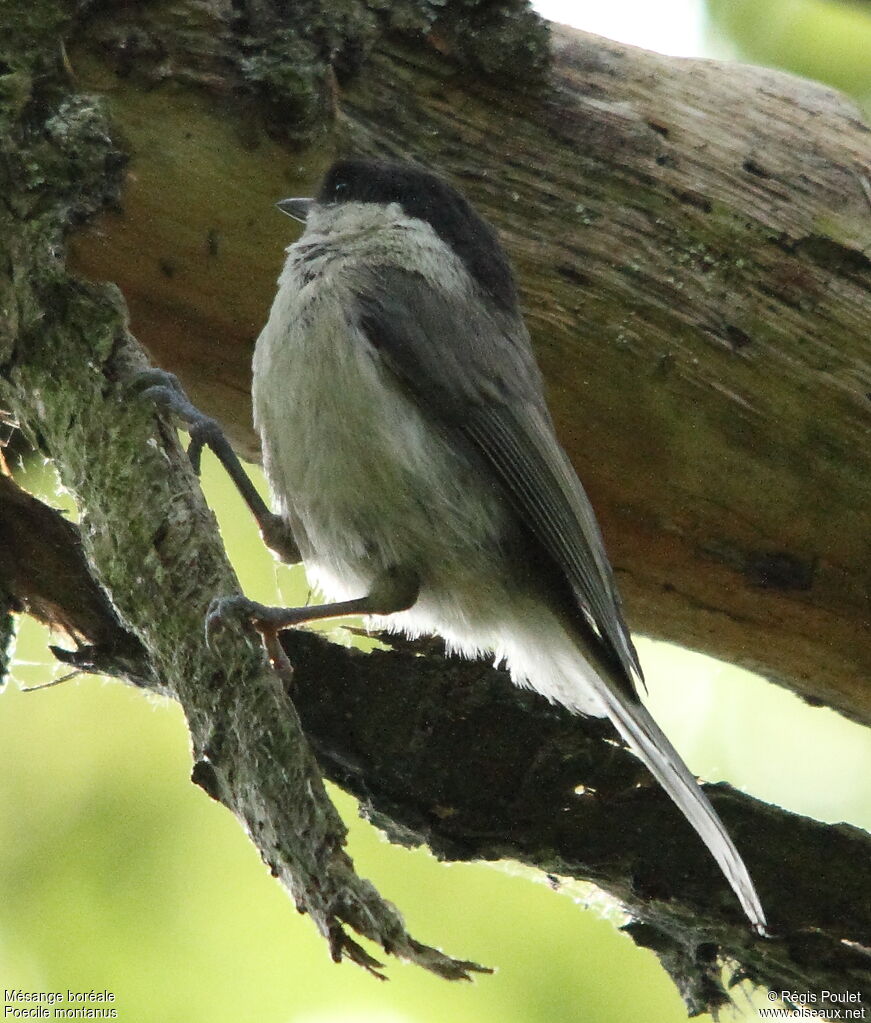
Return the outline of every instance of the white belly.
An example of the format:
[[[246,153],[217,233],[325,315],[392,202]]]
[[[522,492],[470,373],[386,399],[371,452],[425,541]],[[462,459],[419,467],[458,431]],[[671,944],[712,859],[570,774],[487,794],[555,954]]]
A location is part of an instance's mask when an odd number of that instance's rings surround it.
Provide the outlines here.
[[[500,574],[500,545],[513,526],[496,493],[481,489],[481,471],[447,443],[436,424],[426,420],[416,405],[402,394],[366,339],[337,312],[350,304],[329,299],[322,279],[315,299],[308,290],[281,289],[269,321],[257,343],[254,364],[254,417],[263,442],[264,466],[280,512],[302,527],[299,538],[308,570],[330,600],[363,595],[379,573],[392,566],[415,568],[422,581],[421,603],[441,598],[449,580],[451,600],[457,600],[457,582],[476,588],[483,568],[485,575]]]
[[[517,684],[533,684],[545,695],[587,713],[602,713],[599,703],[578,684],[578,656],[558,619],[548,608],[532,576],[518,571],[516,553],[525,547],[518,526],[495,479],[404,394],[365,337],[346,318],[343,311],[354,307],[350,296],[340,294],[341,280],[318,278],[315,294],[286,270],[268,322],[258,340],[254,360],[254,420],[262,440],[264,466],[278,511],[291,523],[311,580],[329,601],[366,595],[377,576],[390,567],[413,569],[422,583],[419,598],[412,609],[377,621],[379,625],[410,634],[440,634],[452,649],[472,658],[486,652],[506,661]]]

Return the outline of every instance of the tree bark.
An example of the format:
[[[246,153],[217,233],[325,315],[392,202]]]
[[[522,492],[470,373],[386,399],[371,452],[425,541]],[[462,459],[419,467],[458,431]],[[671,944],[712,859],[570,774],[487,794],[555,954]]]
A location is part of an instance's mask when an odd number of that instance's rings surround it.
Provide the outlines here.
[[[264,857],[327,936],[333,952],[376,968],[346,928],[449,977],[473,968],[418,944],[343,853],[344,830],[327,799],[296,710],[324,771],[364,799],[393,840],[427,843],[445,858],[513,856],[556,874],[593,879],[629,907],[634,940],[655,948],[694,1012],[724,1004],[720,956],[771,989],[858,990],[871,1005],[868,836],[803,820],[717,787],[712,795],[747,859],[772,918],[774,938],[754,940],[695,841],[659,791],[639,786],[641,767],[607,740],[604,724],[572,718],[513,688],[494,669],[395,652],[364,657],[298,634],[287,639],[298,672],[291,700],[265,670],[257,646],[225,636],[218,655],[202,647],[201,619],[209,600],[238,585],[172,433],[138,402],[128,386],[142,360],[126,328],[125,307],[115,289],[78,283],[60,262],[64,227],[90,221],[71,241],[76,270],[120,285],[133,330],[250,455],[249,353],[270,298],[287,226],[268,206],[283,194],[305,194],[337,151],[412,155],[450,175],[502,230],[517,264],[530,321],[562,434],[600,513],[634,628],[746,664],[865,723],[871,719],[868,685],[868,336],[871,277],[871,134],[842,97],[779,73],[674,60],[554,29],[552,66],[544,71],[536,29],[506,4],[503,21],[467,29],[467,5],[449,5],[440,23],[395,5],[387,32],[373,17],[270,44],[278,16],[268,3],[248,3],[244,26],[216,2],[82,7],[74,25],[47,2],[34,4],[26,40],[6,32],[1,224],[7,264],[0,327],[0,399],[58,468],[81,511],[81,591],[107,593],[126,653],[75,623],[83,649],[66,658],[168,693],[183,703],[192,733],[196,782],[239,815]],[[3,606],[74,610],[50,572],[6,575]],[[498,79],[515,54],[520,88]],[[118,195],[121,135],[130,163]]]

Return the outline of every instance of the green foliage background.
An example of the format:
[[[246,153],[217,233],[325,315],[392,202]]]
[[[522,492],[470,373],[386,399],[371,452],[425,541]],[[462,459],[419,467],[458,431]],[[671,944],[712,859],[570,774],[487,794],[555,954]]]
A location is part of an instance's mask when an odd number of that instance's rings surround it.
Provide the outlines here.
[[[675,1023],[686,1018],[681,1001],[652,953],[638,949],[616,929],[621,911],[591,888],[560,894],[512,865],[440,865],[425,852],[392,848],[367,824],[356,820],[353,800],[335,793],[351,831],[350,846],[360,871],[401,907],[417,937],[499,969],[470,985],[450,985],[393,962],[384,984],[348,965],[334,966],[309,920],[298,916],[231,816],[189,783],[190,755],[180,709],[117,684],[84,677],[41,692],[23,694],[13,682],[0,698],[0,988],[36,991],[108,989],[115,993],[118,1018],[129,1023],[442,1023],[559,1023],[571,1021]],[[845,820],[871,830],[871,733],[748,675],[685,651],[641,641],[641,655],[649,675],[652,709],[696,773],[713,780],[722,778],[781,805],[829,821]],[[714,49],[798,71],[840,86],[871,107],[871,7],[828,0],[707,0]],[[264,601],[298,601],[305,596],[305,580],[272,562],[223,476],[207,463],[206,492],[221,518],[227,544],[248,594]],[[16,650],[15,683],[31,686],[55,677],[42,631],[26,621]],[[33,468],[30,485],[61,504],[49,474]],[[749,992],[738,990],[736,1019],[759,1019]]]
[[[706,37],[713,55],[725,55],[782,69],[826,83],[853,96],[866,112],[871,110],[871,5],[865,0],[704,0],[710,29]]]
[[[201,1023],[441,1023],[554,1023],[577,1020],[665,1023],[685,1018],[681,1001],[651,952],[638,949],[616,929],[621,911],[591,888],[561,895],[514,865],[442,865],[424,852],[393,848],[355,814],[353,799],[335,793],[352,827],[350,846],[360,871],[402,908],[417,936],[499,969],[471,985],[449,985],[408,967],[391,963],[388,983],[380,983],[350,965],[334,966],[309,920],[298,916],[232,817],[187,781],[192,763],[179,707],[114,683],[83,677],[40,692],[22,693],[12,684],[0,701],[0,987],[48,991],[108,989],[115,993],[120,1020]],[[650,674],[653,709],[696,771],[711,779],[724,777],[770,800],[828,820],[846,819],[871,829],[871,736],[828,711],[809,709],[783,691],[697,655],[647,641],[641,651]],[[274,564],[218,468],[208,460],[205,485],[247,592],[262,599],[300,600],[306,587],[297,572]],[[53,677],[44,659],[45,637],[31,626],[18,644],[15,678],[31,686]],[[738,991],[739,1019],[758,1018],[746,992]],[[28,484],[38,491],[51,482],[47,472],[30,472]]]

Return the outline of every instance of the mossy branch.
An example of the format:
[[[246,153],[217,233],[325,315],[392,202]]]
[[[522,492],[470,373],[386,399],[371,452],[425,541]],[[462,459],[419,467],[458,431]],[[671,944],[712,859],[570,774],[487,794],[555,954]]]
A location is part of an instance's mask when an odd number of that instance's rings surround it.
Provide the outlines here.
[[[292,704],[269,670],[257,638],[239,635],[215,652],[204,644],[203,619],[211,598],[238,591],[238,583],[224,553],[216,523],[174,431],[130,385],[148,360],[127,329],[126,310],[116,288],[85,285],[68,276],[62,261],[62,232],[72,207],[84,208],[117,186],[119,161],[98,103],[41,94],[40,124],[7,123],[0,231],[14,273],[4,286],[4,307],[18,314],[3,333],[0,355],[0,402],[40,452],[51,460],[80,512],[79,536],[42,505],[29,505],[31,530],[50,527],[42,536],[27,535],[28,515],[16,520],[17,542],[26,541],[35,556],[32,565],[9,561],[4,593],[14,587],[22,604],[89,640],[89,646],[67,660],[125,675],[129,680],[180,702],[191,734],[195,781],[237,815],[273,872],[286,885],[299,909],[313,918],[336,959],[346,957],[375,972],[380,964],[350,936],[354,930],[384,950],[453,980],[480,969],[415,941],[406,931],[398,911],[357,875],[344,848],[347,831],[329,799]],[[8,486],[5,518],[13,520],[11,501],[27,501]],[[68,575],[64,581],[50,574],[60,564]]]

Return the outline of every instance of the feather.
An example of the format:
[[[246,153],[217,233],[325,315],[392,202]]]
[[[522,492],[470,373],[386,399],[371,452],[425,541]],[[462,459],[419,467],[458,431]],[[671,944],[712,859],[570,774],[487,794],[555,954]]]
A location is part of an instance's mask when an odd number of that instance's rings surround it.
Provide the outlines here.
[[[574,608],[553,608],[571,651],[541,654],[549,666],[539,689],[579,711],[598,706],[672,799],[712,853],[756,930],[764,932],[765,916],[745,864],[711,804],[674,747],[639,700],[636,686],[644,680],[592,506],[554,431],[526,329],[516,309],[506,314],[486,307],[469,284],[470,294],[435,286],[438,277],[382,265],[372,269],[370,287],[356,295],[357,311],[351,315],[402,389],[438,430],[450,432],[454,442],[482,465],[482,473],[501,490],[533,544],[545,552],[573,594]],[[553,664],[570,677],[574,688],[552,684]],[[520,674],[536,687],[534,659]]]

